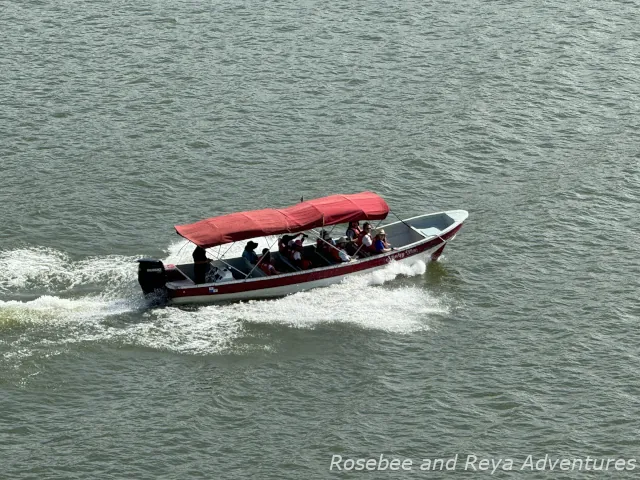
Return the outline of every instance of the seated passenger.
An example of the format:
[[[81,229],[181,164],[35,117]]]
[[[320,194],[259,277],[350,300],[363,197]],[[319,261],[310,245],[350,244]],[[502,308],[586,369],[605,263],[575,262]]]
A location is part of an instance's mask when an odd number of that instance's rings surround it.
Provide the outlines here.
[[[278,241],[278,248],[280,253],[284,255],[288,255],[289,246],[289,242],[295,237],[291,235],[283,235]]]
[[[359,221],[351,221],[345,234],[347,241],[345,248],[349,255],[355,255],[358,249],[360,236],[362,232],[359,225]]]
[[[294,265],[303,270],[311,268],[312,262],[307,259],[303,256],[304,251],[303,250],[302,240],[297,239],[293,245],[293,246],[290,258]]]
[[[334,259],[340,262],[348,262],[353,259],[346,253],[345,248],[349,240],[345,237],[341,237],[336,243],[336,247],[331,249],[331,254]]]
[[[359,239],[360,244],[358,254],[362,257],[366,257],[370,256],[370,254],[375,252],[373,245],[373,241],[371,235],[371,226],[369,222],[365,222],[361,233]]]
[[[254,250],[258,247],[257,242],[249,241],[246,246],[241,256],[246,259],[251,265],[256,265],[258,261],[258,257]]]
[[[358,221],[353,221],[349,223],[349,226],[345,234],[349,242],[357,242],[362,232],[360,228],[359,223]]]
[[[277,275],[282,272],[277,271],[273,265],[271,255],[269,249],[265,248],[262,251],[262,255],[259,261],[258,267],[268,276],[273,275]]]
[[[333,250],[332,246],[335,246],[335,242],[330,235],[328,231],[322,230],[320,233],[320,237],[318,237],[316,246],[317,250],[323,253],[330,253],[331,250]]]
[[[300,236],[303,241],[308,235],[301,233],[293,235],[283,235],[278,241],[278,249],[280,254],[286,258],[290,259],[292,257],[294,250],[294,245],[298,236]]]
[[[288,248],[291,249],[293,248],[295,243],[298,242],[302,243],[306,237],[307,239],[308,237],[309,236],[303,233],[298,233],[298,234],[290,236],[289,235],[289,239],[287,243]]]
[[[386,232],[382,229],[380,229],[375,237],[374,246],[375,252],[379,254],[388,252],[392,250],[391,246],[386,240]]]

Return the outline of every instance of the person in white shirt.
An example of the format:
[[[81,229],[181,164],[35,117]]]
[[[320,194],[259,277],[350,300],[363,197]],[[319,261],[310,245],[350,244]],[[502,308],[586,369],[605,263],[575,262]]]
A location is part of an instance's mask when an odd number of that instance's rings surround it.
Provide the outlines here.
[[[349,240],[345,237],[341,237],[336,243],[337,250],[333,250],[337,253],[333,256],[336,257],[336,256],[343,262],[348,262],[352,260],[351,256],[348,255],[345,250],[344,250]]]
[[[363,256],[368,257],[372,253],[373,245],[373,240],[371,236],[371,232],[372,228],[369,222],[365,222],[363,226],[363,230],[360,236],[360,242],[361,246],[358,253]]]

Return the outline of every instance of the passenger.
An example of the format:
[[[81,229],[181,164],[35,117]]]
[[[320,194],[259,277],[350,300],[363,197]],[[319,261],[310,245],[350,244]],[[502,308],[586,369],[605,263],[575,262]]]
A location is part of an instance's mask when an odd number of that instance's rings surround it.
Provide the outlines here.
[[[352,241],[347,238],[347,242],[344,248],[347,253],[352,256],[356,255],[357,250],[358,252],[359,246],[356,238],[356,241]]]
[[[388,252],[392,250],[391,246],[386,240],[386,233],[384,229],[380,229],[375,237],[374,246],[375,252],[379,254]]]
[[[268,276],[273,275],[277,275],[282,272],[277,271],[273,265],[272,262],[271,254],[268,248],[264,248],[262,251],[262,255],[258,265],[261,270]]]
[[[362,232],[360,228],[359,223],[358,221],[353,221],[349,223],[349,226],[345,234],[349,242],[357,242]]]
[[[293,249],[294,245],[297,242],[301,242],[301,244],[304,240],[305,239],[309,236],[303,233],[298,233],[298,234],[288,237],[290,238],[288,242],[287,243],[287,247],[288,245],[289,249]],[[299,237],[301,238],[296,238]]]
[[[296,237],[289,235],[284,235],[279,239],[278,244],[278,248],[280,253],[287,256],[289,255],[289,242]]]
[[[209,260],[208,259],[206,255],[206,250],[199,246],[196,246],[195,250],[194,250],[192,255],[193,257],[194,263],[202,262],[206,262]]]
[[[311,268],[312,262],[305,258],[303,249],[302,240],[297,239],[295,242],[292,249],[292,253],[290,257],[291,261],[300,269],[305,270]]]
[[[358,253],[361,257],[366,257],[370,256],[370,254],[375,252],[373,245],[373,241],[371,235],[371,226],[369,222],[364,222],[363,229],[360,235],[359,240],[360,245]]]
[[[344,262],[348,262],[352,260],[351,256],[349,256],[345,250],[348,240],[346,237],[341,237],[336,243],[336,247],[331,249],[331,254],[333,258],[337,261]]]
[[[258,261],[258,257],[254,250],[258,247],[257,242],[249,241],[246,246],[241,256],[246,259],[251,265],[256,265]]]
[[[206,275],[208,267],[209,262],[206,254],[206,250],[199,246],[197,246],[193,252],[192,256],[194,261],[194,283],[199,284],[205,283],[206,279]]]
[[[331,253],[331,250],[335,250],[331,247],[335,246],[335,242],[330,235],[328,231],[322,230],[320,233],[320,237],[318,237],[316,246],[317,250],[323,253]]]

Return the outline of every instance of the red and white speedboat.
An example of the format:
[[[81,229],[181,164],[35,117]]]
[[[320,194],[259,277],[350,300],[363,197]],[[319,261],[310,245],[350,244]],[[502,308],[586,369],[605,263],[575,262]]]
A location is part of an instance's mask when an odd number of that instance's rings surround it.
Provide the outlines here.
[[[243,258],[214,258],[209,260],[205,283],[196,283],[195,263],[165,266],[159,259],[139,259],[138,279],[145,295],[163,295],[172,303],[211,303],[283,296],[300,291],[337,283],[349,275],[371,272],[384,267],[390,262],[411,262],[420,256],[426,261],[438,259],[447,244],[454,238],[468,216],[468,211],[454,210],[423,215],[383,225],[378,225],[390,212],[388,205],[380,196],[370,192],[349,195],[336,195],[303,202],[285,209],[267,209],[235,213],[207,219],[192,224],[175,227],[178,234],[207,251],[209,257],[226,248],[211,248],[262,236],[270,237],[301,232],[313,232],[342,224],[334,230],[342,235],[350,221],[368,221],[376,228],[385,228],[387,240],[394,249],[386,253],[378,254],[345,262],[336,260],[316,249],[316,241],[303,247],[303,254],[311,263],[310,268],[303,270],[295,266],[274,246],[270,256],[280,274],[269,276]]]

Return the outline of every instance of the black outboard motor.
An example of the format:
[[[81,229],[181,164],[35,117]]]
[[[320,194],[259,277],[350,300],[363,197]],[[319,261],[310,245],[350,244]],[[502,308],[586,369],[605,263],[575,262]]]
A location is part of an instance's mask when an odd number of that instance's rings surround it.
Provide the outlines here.
[[[138,281],[145,295],[146,296],[153,295],[158,296],[162,296],[166,294],[165,286],[167,281],[166,272],[162,261],[148,258],[138,259],[139,264],[138,275]]]

